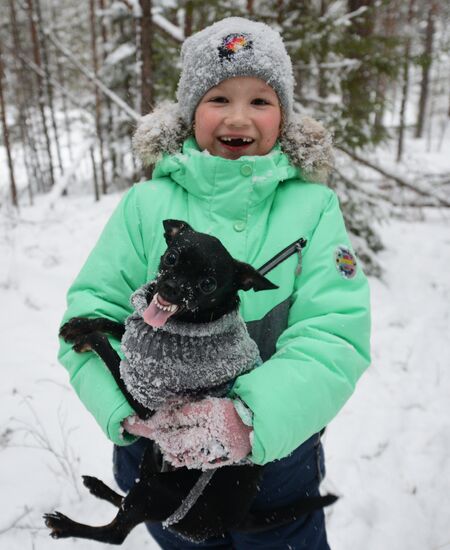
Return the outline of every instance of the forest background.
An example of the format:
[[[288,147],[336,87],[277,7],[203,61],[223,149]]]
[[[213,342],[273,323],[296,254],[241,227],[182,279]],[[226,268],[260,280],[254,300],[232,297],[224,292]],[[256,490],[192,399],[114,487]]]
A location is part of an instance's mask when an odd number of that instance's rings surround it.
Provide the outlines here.
[[[352,233],[358,253],[370,273],[381,274],[375,255],[383,246],[371,223],[396,207],[449,206],[449,175],[401,164],[407,154],[405,135],[427,139],[427,150],[441,151],[450,116],[450,39],[448,2],[433,0],[316,0],[312,1],[264,0],[198,2],[194,0],[87,0],[75,3],[65,0],[2,0],[0,35],[0,94],[3,135],[7,163],[2,163],[0,190],[3,203],[6,191],[13,206],[33,202],[35,195],[51,193],[53,197],[73,192],[77,184],[100,197],[115,190],[123,190],[152,172],[144,173],[131,156],[130,140],[138,119],[164,99],[173,99],[179,74],[179,49],[184,37],[225,16],[240,15],[263,21],[281,32],[294,65],[296,110],[315,116],[332,131],[337,152],[336,166],[328,183],[338,189],[348,227]],[[379,155],[383,145],[395,155]]]
[[[439,550],[450,547],[446,480],[450,479],[449,350],[447,345],[450,322],[450,237],[450,4],[443,0],[256,0],[199,2],[195,0],[0,0],[0,365],[0,483],[4,497],[0,510],[0,547],[11,550],[56,548],[41,521],[42,513],[56,508],[93,523],[111,520],[112,510],[85,493],[79,479],[81,473],[93,474],[112,484],[110,445],[71,390],[65,372],[56,362],[58,325],[64,309],[64,295],[121,196],[135,182],[149,177],[131,154],[131,138],[139,118],[165,99],[174,99],[179,72],[179,53],[183,38],[225,16],[240,15],[265,22],[281,32],[294,64],[296,110],[319,120],[334,133],[335,167],[326,183],[336,189],[358,257],[371,277],[374,328],[373,364],[358,384],[358,391],[331,425],[325,437],[328,471],[325,488],[344,497],[327,512],[332,549]],[[156,548],[142,526],[127,539],[123,548]],[[57,548],[77,549],[77,541],[64,541]],[[83,541],[83,550],[103,546]]]

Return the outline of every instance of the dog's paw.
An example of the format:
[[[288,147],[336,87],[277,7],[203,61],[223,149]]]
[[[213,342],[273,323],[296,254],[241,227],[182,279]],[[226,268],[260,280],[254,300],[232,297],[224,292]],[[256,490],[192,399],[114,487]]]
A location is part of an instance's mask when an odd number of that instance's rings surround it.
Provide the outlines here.
[[[67,322],[61,327],[59,332],[59,336],[69,343],[73,343],[81,336],[87,335],[93,331],[92,320],[80,317],[74,317]]]
[[[78,336],[74,341],[74,346],[73,344],[72,349],[76,352],[81,353],[85,352],[92,351],[92,346],[90,342],[89,335]]]
[[[108,493],[113,491],[105,485],[102,481],[97,478],[93,477],[94,476],[83,475],[82,478],[83,483],[90,493],[95,496],[99,498],[105,498],[104,495]]]
[[[60,538],[64,538],[72,536],[71,533],[71,528],[75,523],[69,518],[61,513],[57,511],[53,513],[44,514],[45,525],[51,529],[50,537],[57,539]]]

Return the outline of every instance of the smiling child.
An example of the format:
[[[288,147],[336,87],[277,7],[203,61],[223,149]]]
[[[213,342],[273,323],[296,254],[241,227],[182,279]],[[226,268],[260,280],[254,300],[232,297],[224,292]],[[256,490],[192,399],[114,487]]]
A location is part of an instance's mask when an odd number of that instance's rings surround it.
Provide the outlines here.
[[[182,49],[182,69],[176,102],[163,105],[142,120],[134,139],[135,149],[145,163],[156,163],[152,180],[136,185],[125,194],[68,294],[68,307],[63,321],[76,316],[102,316],[122,323],[131,312],[130,294],[156,276],[160,257],[166,246],[161,231],[162,219],[183,219],[199,231],[218,236],[233,257],[258,267],[301,236],[308,241],[301,261],[294,255],[271,272],[270,279],[279,289],[261,293],[242,293],[240,310],[252,338],[257,342],[263,364],[249,373],[236,378],[231,394],[212,409],[207,400],[201,400],[158,443],[164,453],[177,467],[208,460],[191,437],[200,422],[236,460],[245,457],[264,467],[263,479],[252,509],[274,511],[306,496],[316,496],[325,470],[320,434],[352,394],[357,381],[370,362],[369,346],[370,326],[368,283],[353,252],[335,193],[325,185],[314,182],[330,168],[330,138],[319,123],[294,113],[294,82],[291,62],[279,34],[265,24],[229,17],[186,39]],[[126,491],[134,482],[144,450],[151,444],[154,425],[171,413],[163,410],[153,421],[153,429],[135,417],[133,411],[98,357],[79,356],[62,342],[60,359],[70,374],[73,387],[115,445],[114,466],[116,481]],[[216,548],[328,550],[323,510],[319,510],[281,527],[254,534],[230,532],[225,537],[198,544],[187,542],[159,524],[147,526],[153,536],[164,549]],[[112,342],[119,351],[120,342]]]

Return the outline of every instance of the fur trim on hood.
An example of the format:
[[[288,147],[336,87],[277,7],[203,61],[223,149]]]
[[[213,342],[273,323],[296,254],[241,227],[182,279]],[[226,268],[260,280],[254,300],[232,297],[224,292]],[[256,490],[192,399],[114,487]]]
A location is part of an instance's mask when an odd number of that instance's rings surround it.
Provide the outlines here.
[[[293,114],[289,122],[283,127],[279,141],[283,152],[288,156],[292,165],[300,169],[303,176],[307,179],[313,181],[325,181],[333,163],[333,156],[331,136],[320,123],[309,117],[297,114]],[[152,113],[144,116],[138,124],[133,140],[133,147],[135,155],[140,159],[144,166],[154,164],[161,158],[163,153],[174,154],[181,152],[183,141],[192,134],[192,128],[187,126],[181,117],[177,103],[166,101],[157,106]]]

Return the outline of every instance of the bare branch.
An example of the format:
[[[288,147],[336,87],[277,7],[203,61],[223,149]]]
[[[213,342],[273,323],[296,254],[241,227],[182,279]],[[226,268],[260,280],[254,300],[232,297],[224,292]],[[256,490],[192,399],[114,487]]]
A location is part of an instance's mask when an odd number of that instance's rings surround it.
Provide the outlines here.
[[[104,84],[76,58],[74,54],[59,41],[48,29],[44,29],[43,31],[48,38],[56,48],[92,82],[101,91],[108,97],[123,111],[133,120],[137,121],[142,117],[125,102]]]
[[[0,535],[1,535],[9,531],[15,527],[20,521],[22,519],[28,515],[31,511],[32,510],[25,506],[24,511],[7,526],[2,528],[0,528]]]
[[[428,190],[423,189],[401,178],[397,175],[388,172],[377,165],[361,157],[355,153],[341,146],[337,147],[337,148],[345,153],[353,159],[362,164],[378,172],[387,178],[393,180],[401,187],[409,189],[422,196],[430,198],[431,197],[438,201],[441,206],[450,207],[450,201]]]

